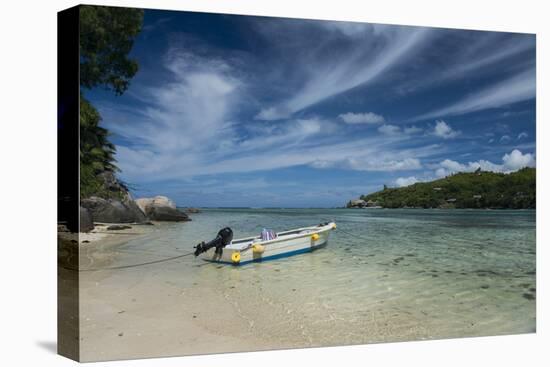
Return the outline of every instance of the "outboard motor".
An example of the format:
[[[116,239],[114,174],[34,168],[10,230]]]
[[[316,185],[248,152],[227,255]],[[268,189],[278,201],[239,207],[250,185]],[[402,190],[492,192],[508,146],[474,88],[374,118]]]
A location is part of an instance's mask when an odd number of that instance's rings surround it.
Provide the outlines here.
[[[200,254],[205,252],[211,248],[215,247],[215,254],[221,254],[223,248],[231,242],[233,238],[233,232],[229,226],[220,230],[217,235],[215,239],[207,243],[203,242],[199,243],[198,245],[194,247],[195,249],[194,255],[197,256]]]

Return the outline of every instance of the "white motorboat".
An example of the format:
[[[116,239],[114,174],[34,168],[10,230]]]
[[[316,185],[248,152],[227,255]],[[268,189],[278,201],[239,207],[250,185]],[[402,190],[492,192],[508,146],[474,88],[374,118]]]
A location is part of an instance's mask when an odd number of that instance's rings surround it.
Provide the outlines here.
[[[335,222],[327,222],[314,226],[306,227],[280,232],[268,237],[260,235],[255,237],[251,237],[232,240],[232,232],[230,228],[225,228],[220,231],[215,239],[207,244],[203,242],[196,247],[195,255],[207,261],[236,265],[243,265],[249,263],[277,259],[313,251],[326,245],[331,231],[337,228]]]

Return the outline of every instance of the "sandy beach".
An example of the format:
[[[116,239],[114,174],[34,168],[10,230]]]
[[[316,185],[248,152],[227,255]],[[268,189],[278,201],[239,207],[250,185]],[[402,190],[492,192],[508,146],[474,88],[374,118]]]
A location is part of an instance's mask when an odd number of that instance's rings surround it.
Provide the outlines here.
[[[80,357],[82,361],[108,360],[160,356],[202,354],[232,351],[270,349],[274,347],[282,347],[271,342],[257,340],[249,331],[249,321],[234,307],[228,303],[227,294],[214,289],[201,287],[200,280],[184,285],[178,283],[177,268],[181,262],[173,261],[162,266],[148,266],[122,270],[109,270],[87,271],[87,269],[99,269],[109,267],[128,251],[121,246],[130,241],[162,231],[164,224],[158,223],[154,226],[136,226],[113,233],[99,227],[91,233],[81,234],[80,255],[81,272],[79,281],[80,287],[80,320],[81,346]],[[221,327],[227,332],[222,335],[215,331]],[[141,254],[150,257],[155,254]],[[173,269],[169,274],[166,269]]]
[[[328,247],[315,253],[282,260],[236,267],[207,263],[190,256],[156,264],[113,270],[84,271],[79,273],[80,324],[80,360],[85,361],[199,354],[418,340],[534,332],[534,282],[531,255],[522,263],[508,253],[522,241],[526,242],[521,251],[532,252],[530,215],[493,213],[437,213],[438,217],[418,218],[419,213],[373,212],[374,217],[367,219],[362,212],[352,211],[334,211],[341,228],[347,231],[357,231],[365,220],[378,222],[377,227],[370,228],[370,240],[354,239],[336,230]],[[278,214],[280,224],[310,222],[314,211],[265,212],[253,211],[205,212],[189,223],[165,224],[128,229],[126,236],[100,233],[90,234],[88,243],[81,244],[81,264],[83,269],[125,266],[172,257],[192,251],[192,245],[200,239],[207,239],[227,221],[244,234],[258,232],[257,223]],[[487,227],[465,232],[465,218],[485,215],[485,222],[495,226],[495,232],[487,232]],[[508,223],[519,215],[527,227],[512,228]],[[393,230],[394,226],[406,227],[409,234],[405,237]],[[445,222],[448,233],[431,231]],[[488,248],[488,237],[500,245]],[[505,222],[509,233],[502,233]]]

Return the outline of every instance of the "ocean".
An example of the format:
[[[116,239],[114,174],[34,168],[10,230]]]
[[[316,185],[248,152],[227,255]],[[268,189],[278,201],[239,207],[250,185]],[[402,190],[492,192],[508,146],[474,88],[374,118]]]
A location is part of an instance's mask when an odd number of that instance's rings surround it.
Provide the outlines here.
[[[384,209],[203,209],[201,213],[192,215],[192,222],[157,225],[149,235],[131,240],[118,248],[112,266],[127,265],[191,252],[196,243],[214,238],[218,230],[226,226],[233,228],[235,238],[260,234],[263,227],[279,231],[334,220],[337,225],[326,247],[307,254],[237,267],[210,263],[189,256],[169,262],[120,271],[101,278],[106,284],[127,284],[147,290],[166,284],[185,296],[178,300],[183,306],[189,296],[199,305],[202,296],[207,314],[197,305],[195,323],[214,335],[256,338],[276,347],[305,347],[525,333],[534,332],[536,327],[536,270],[535,211]],[[164,302],[155,302],[155,310],[169,318],[170,309],[163,312]],[[209,299],[207,293],[219,296]],[[238,317],[222,317],[230,314]]]

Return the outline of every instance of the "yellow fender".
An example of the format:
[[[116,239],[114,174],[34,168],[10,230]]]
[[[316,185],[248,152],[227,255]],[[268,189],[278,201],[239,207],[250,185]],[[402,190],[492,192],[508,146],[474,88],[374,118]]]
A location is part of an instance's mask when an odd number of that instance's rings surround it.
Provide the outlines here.
[[[238,264],[240,261],[240,259],[241,257],[239,252],[234,252],[231,256],[231,258],[234,264]]]
[[[265,247],[262,245],[258,244],[254,244],[252,247],[253,253],[256,254],[261,254],[265,251]]]
[[[317,241],[320,237],[319,234],[316,233],[312,235],[311,238],[313,241]]]
[[[332,229],[335,230],[337,228],[336,223],[333,223]]]

